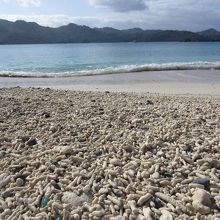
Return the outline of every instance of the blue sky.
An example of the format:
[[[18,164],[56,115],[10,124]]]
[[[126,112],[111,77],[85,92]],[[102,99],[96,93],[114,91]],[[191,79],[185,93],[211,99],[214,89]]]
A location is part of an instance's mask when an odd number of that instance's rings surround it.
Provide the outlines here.
[[[0,0],[0,18],[15,21],[13,20],[22,19],[28,21],[35,21],[42,25],[55,27],[67,24],[71,22],[79,24],[84,24],[93,27],[97,27],[110,26],[121,29],[127,28],[138,27],[145,29],[167,29],[192,30],[196,31],[211,28],[215,28],[220,30],[220,0]]]

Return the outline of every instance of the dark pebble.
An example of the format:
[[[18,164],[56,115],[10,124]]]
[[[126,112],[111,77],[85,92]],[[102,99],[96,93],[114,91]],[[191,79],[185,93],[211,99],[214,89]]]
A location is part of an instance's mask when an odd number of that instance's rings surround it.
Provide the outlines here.
[[[4,158],[6,154],[6,152],[2,150],[0,152],[0,159]]]
[[[2,193],[2,197],[4,198],[13,197],[14,195],[14,194],[12,190],[6,190],[6,191]]]
[[[163,207],[163,205],[162,201],[158,198],[157,197],[153,199],[153,201],[155,204],[155,208],[158,209],[162,207]]]
[[[27,176],[19,173],[14,175],[16,176],[14,177],[16,181],[18,178],[19,178],[23,180],[25,183],[26,179]]]
[[[10,166],[9,168],[10,172],[17,173],[21,171],[24,167],[19,165],[16,166],[11,168]]]
[[[208,188],[210,185],[210,180],[207,178],[198,178],[194,180],[193,183],[199,184],[205,186],[203,187]]]
[[[183,150],[187,152],[193,151],[192,150],[192,145],[190,144],[186,144],[182,146]]]
[[[133,146],[129,145],[126,145],[122,148],[128,153],[132,153],[133,149],[134,150]]]
[[[96,150],[95,153],[96,156],[101,156],[102,154],[102,150],[98,149],[100,150]]]
[[[146,100],[144,104],[147,105],[153,105],[154,103],[150,100]]]
[[[17,111],[16,116],[24,116],[26,114],[23,112],[18,112]]]
[[[37,142],[36,138],[30,138],[26,143],[26,145],[31,146],[33,146],[37,144]]]
[[[61,190],[60,186],[56,183],[52,183],[52,185],[53,185],[55,189]]]
[[[50,113],[47,112],[43,112],[42,115],[43,116],[46,118],[49,118],[50,117]]]
[[[58,161],[54,159],[54,160],[51,161],[51,164],[55,165],[57,168],[59,165]]]
[[[100,176],[96,176],[95,179],[96,182],[100,182],[102,179],[102,177]]]
[[[61,220],[62,218],[62,217],[58,212],[55,217],[55,220]]]
[[[164,177],[165,178],[171,178],[173,176],[170,172],[164,171],[166,172],[160,172],[160,175]]]

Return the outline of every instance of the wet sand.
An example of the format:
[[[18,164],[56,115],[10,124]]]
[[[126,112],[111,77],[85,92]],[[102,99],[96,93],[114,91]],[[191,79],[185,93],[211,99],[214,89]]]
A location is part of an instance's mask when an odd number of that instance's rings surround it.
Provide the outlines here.
[[[0,78],[0,88],[7,87],[14,87],[18,86],[23,87],[34,87],[62,89],[88,91],[103,91],[107,90],[111,91],[132,92],[145,92],[167,94],[189,94],[212,95],[220,95],[220,70],[180,70],[178,71],[161,71],[147,72],[115,74],[103,75],[85,76],[49,78],[12,78],[4,77]]]

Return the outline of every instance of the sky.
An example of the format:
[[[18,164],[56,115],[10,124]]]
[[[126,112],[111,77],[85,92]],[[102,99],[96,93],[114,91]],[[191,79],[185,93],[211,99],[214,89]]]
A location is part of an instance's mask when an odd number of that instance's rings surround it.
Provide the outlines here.
[[[213,28],[220,30],[220,0],[0,0],[0,18],[12,21],[19,20],[33,21],[45,26],[56,27],[70,23],[74,23],[82,25],[87,25],[91,27],[104,27],[109,26],[120,29],[124,29],[138,27],[145,29],[168,29],[183,30],[198,31]]]

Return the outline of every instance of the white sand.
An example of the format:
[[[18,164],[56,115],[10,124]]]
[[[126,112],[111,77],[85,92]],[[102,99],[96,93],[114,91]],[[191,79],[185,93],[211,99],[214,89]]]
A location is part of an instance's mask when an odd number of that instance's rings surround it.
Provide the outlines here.
[[[92,91],[103,91],[107,90],[112,91],[145,92],[167,94],[185,94],[216,95],[220,95],[220,70],[188,70],[186,71],[161,71],[147,72],[131,73],[113,74],[105,75],[83,76],[56,78],[0,78],[0,88],[5,87],[13,87],[17,86],[26,87],[40,87],[44,88],[47,87],[59,89],[77,90]]]

